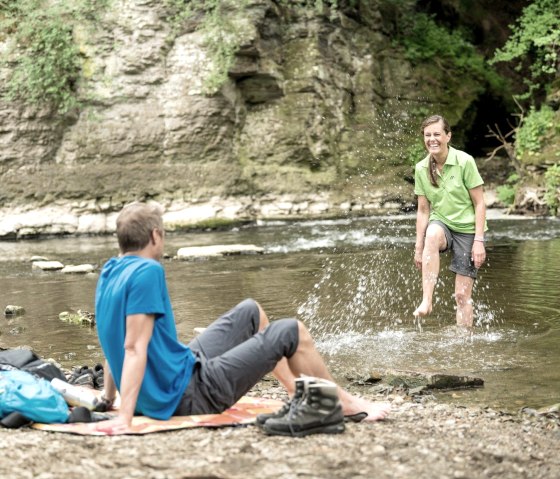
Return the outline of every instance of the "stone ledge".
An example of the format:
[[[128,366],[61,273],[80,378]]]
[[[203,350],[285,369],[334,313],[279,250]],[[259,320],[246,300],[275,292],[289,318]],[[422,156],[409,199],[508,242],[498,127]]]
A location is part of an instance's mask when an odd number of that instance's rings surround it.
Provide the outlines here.
[[[233,244],[235,245],[224,245],[202,246],[188,247],[180,248],[177,252],[177,258],[183,260],[188,260],[205,258],[247,254],[263,254],[264,248],[254,245]]]
[[[160,202],[164,210],[163,219],[166,230],[173,231],[196,229],[211,229],[261,220],[275,220],[320,219],[367,215],[392,214],[410,210],[413,206],[404,202],[389,201],[383,193],[378,192],[361,201],[355,201],[335,199],[323,193],[298,197],[290,195],[269,196],[256,199],[249,197],[212,198],[202,201],[164,200]],[[44,207],[34,206],[6,208],[0,209],[0,240],[26,239],[46,236],[111,234],[115,232],[117,215],[124,204],[109,204],[92,201],[69,202]]]

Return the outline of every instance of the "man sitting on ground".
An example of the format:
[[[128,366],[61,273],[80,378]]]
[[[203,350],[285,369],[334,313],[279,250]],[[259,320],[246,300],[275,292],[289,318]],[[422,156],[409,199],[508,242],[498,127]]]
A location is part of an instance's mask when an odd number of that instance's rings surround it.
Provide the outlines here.
[[[261,306],[253,300],[245,300],[217,320],[186,346],[178,340],[163,267],[159,262],[163,254],[164,232],[161,209],[156,205],[134,203],[123,208],[117,219],[117,235],[121,256],[110,259],[101,270],[96,292],[96,317],[99,340],[106,358],[104,398],[110,405],[120,391],[121,402],[116,418],[98,423],[96,429],[112,434],[128,432],[135,413],[163,420],[175,415],[220,413],[234,404],[266,374],[270,372],[285,386],[290,396],[296,394],[296,378],[305,375],[333,381],[308,331],[302,323],[294,319],[282,319],[270,323]],[[375,421],[384,418],[390,409],[388,404],[367,401],[338,388],[338,394],[343,413],[348,416],[367,415],[365,421]]]

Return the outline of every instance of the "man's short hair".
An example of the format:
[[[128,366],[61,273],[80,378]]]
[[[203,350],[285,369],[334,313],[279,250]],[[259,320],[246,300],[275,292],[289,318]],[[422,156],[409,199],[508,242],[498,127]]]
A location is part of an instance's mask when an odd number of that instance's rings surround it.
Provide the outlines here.
[[[119,247],[122,253],[138,251],[147,246],[151,239],[152,230],[156,229],[163,233],[164,230],[162,216],[162,208],[156,204],[149,204],[138,202],[134,202],[124,207],[117,218],[117,235]]]

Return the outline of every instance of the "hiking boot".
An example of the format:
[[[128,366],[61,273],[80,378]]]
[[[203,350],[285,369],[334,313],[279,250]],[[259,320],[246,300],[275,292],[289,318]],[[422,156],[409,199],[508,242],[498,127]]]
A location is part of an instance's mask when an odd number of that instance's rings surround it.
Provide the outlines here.
[[[299,437],[317,433],[336,434],[345,431],[344,417],[338,396],[337,386],[333,383],[326,381],[322,381],[314,384],[309,384],[302,400],[282,417],[268,419],[263,426],[264,432],[270,435],[279,435]]]
[[[79,368],[75,368],[71,375],[68,379],[68,383],[74,385],[85,386],[94,389],[95,379],[94,371],[90,368],[86,366],[83,366]]]
[[[104,386],[104,370],[103,365],[98,363],[94,366],[93,370],[94,380],[94,385],[95,389],[102,390],[103,390]]]
[[[280,418],[289,412],[291,408],[296,407],[300,402],[309,384],[316,382],[316,378],[307,376],[295,379],[295,391],[294,396],[277,411],[272,413],[259,414],[256,418],[256,424],[260,427],[268,420],[274,418]]]

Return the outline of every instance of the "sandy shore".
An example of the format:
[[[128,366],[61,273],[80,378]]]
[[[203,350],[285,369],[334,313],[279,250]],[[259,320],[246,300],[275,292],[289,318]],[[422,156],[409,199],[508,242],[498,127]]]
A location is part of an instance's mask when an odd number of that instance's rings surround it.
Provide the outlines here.
[[[28,429],[14,430],[0,429],[0,477],[45,479],[65,477],[96,478],[263,478],[454,478],[522,478],[557,479],[560,475],[560,421],[558,416],[532,416],[525,414],[510,414],[490,409],[453,406],[439,403],[429,397],[412,400],[397,394],[386,397],[374,396],[367,387],[357,387],[352,390],[368,398],[392,401],[392,409],[389,419],[378,423],[348,424],[344,433],[337,435],[314,435],[303,438],[267,436],[254,426],[214,429],[193,429],[142,436],[86,437],[44,432]],[[271,397],[285,397],[274,382],[262,381],[250,394]]]

